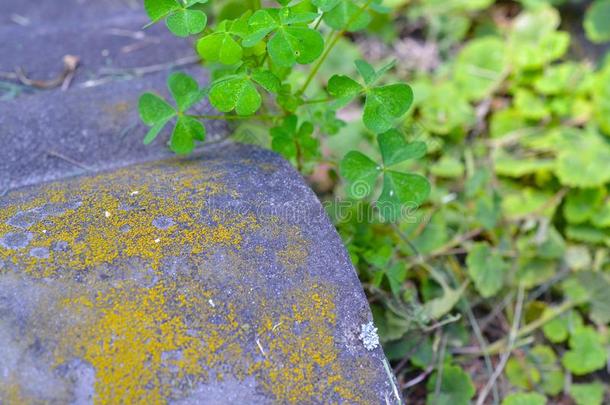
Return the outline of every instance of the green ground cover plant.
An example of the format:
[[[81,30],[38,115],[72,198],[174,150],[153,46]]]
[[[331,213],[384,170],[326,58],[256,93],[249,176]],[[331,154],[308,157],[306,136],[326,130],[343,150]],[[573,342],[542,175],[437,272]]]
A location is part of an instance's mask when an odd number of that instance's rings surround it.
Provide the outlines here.
[[[219,118],[231,122],[234,140],[270,147],[290,160],[310,181],[326,205],[348,249],[370,300],[381,340],[408,403],[449,404],[600,404],[608,402],[608,328],[610,309],[610,62],[603,56],[604,43],[610,40],[610,1],[546,0],[499,1],[487,0],[401,0],[207,1],[145,0],[146,9],[153,23],[164,23],[176,36],[190,36],[212,78],[205,89],[185,73],[173,73],[168,81],[173,103],[151,93],[143,94],[139,105],[143,122],[152,128],[144,140],[149,144],[165,128],[172,131],[170,146],[177,153],[189,153],[206,138],[205,122]],[[198,115],[197,106],[206,100],[221,114]]]

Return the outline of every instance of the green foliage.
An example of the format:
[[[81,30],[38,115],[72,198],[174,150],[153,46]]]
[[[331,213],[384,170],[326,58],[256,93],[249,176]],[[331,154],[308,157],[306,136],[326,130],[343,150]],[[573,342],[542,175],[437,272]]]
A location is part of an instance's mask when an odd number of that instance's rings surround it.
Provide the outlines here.
[[[437,396],[436,393],[437,381],[440,377],[435,374],[428,382],[427,386],[428,390],[427,404],[442,405],[468,405],[475,392],[474,386],[468,374],[463,371],[460,367],[449,365],[445,365],[441,374],[440,389]]]
[[[202,11],[195,8],[198,4],[207,3],[207,0],[189,0],[184,3],[180,0],[145,0],[144,2],[146,11],[153,23],[165,18],[166,24],[169,30],[175,35],[181,37],[198,34],[204,30],[207,24],[207,15]]]
[[[570,388],[570,394],[573,399],[577,405],[602,405],[604,398],[605,386],[597,381],[593,383],[573,384]]]
[[[585,17],[584,26],[587,36],[592,42],[599,43],[610,41],[610,24],[607,23],[610,21],[610,0],[595,0],[588,10]]]
[[[569,344],[571,349],[562,357],[562,362],[565,367],[575,375],[583,375],[602,368],[606,365],[607,355],[607,350],[602,344],[601,337],[597,335],[594,329],[587,327],[583,327],[574,331],[571,336]]]
[[[205,127],[195,117],[183,114],[205,96],[205,91],[201,89],[193,78],[183,73],[173,73],[168,80],[168,87],[177,105],[177,109],[175,109],[161,97],[152,93],[146,93],[139,99],[139,110],[142,121],[151,128],[144,139],[144,144],[149,144],[155,139],[166,124],[175,117],[177,117],[170,141],[170,149],[179,154],[185,154],[191,152],[195,146],[195,141],[204,141],[206,132]]]
[[[515,393],[507,396],[502,403],[502,405],[543,405],[547,404],[546,398],[542,395],[537,393]]]
[[[397,170],[393,167],[407,160],[419,159],[426,154],[426,146],[421,142],[408,143],[399,128],[400,120],[409,110],[413,101],[413,90],[405,83],[378,84],[393,68],[394,64],[387,64],[378,71],[365,61],[357,60],[355,65],[363,80],[363,85],[344,75],[332,75],[325,90],[319,87],[312,99],[307,90],[317,82],[325,82],[330,75],[322,69],[325,62],[333,57],[333,51],[346,32],[364,30],[373,20],[373,13],[384,13],[388,11],[375,0],[358,2],[338,0],[306,1],[278,1],[281,7],[269,6],[256,1],[245,4],[229,2],[219,14],[227,18],[215,18],[215,26],[207,28],[197,41],[197,52],[212,71],[212,82],[204,89],[200,89],[194,79],[180,73],[171,75],[168,85],[177,105],[176,110],[158,96],[146,92],[139,101],[142,121],[151,127],[144,143],[151,143],[171,119],[176,121],[169,145],[176,153],[190,153],[195,147],[197,141],[204,141],[206,119],[221,119],[234,121],[250,119],[252,123],[262,122],[270,137],[266,144],[290,160],[301,170],[306,172],[312,169],[321,153],[320,149],[324,137],[336,134],[345,123],[337,117],[337,112],[348,104],[359,104],[365,126],[375,135],[379,134],[379,146],[384,162],[378,171],[383,172],[383,188],[376,205],[387,220],[396,221],[402,213],[403,207],[415,208],[426,200],[430,190],[429,182],[420,175]],[[198,35],[206,28],[208,8],[201,8],[207,1],[146,0],[145,7],[153,23],[165,19],[169,30],[179,36]],[[346,156],[347,163],[341,165],[348,181],[364,181],[367,193],[350,193],[351,197],[366,198],[372,193],[377,181],[377,164],[355,151]],[[227,114],[219,116],[190,114],[189,110],[205,98],[217,111]],[[302,73],[296,66],[313,64],[306,78],[294,79]],[[335,30],[326,42],[322,34],[330,28]],[[359,95],[365,100],[362,106]]]
[[[501,256],[491,250],[490,246],[485,243],[478,243],[470,250],[467,259],[468,274],[474,282],[477,289],[482,297],[490,297],[496,294],[503,286],[505,274],[508,269],[507,265],[503,260]]]
[[[383,188],[377,202],[383,216],[392,221],[399,219],[401,214],[401,208],[406,205],[411,208],[417,207],[428,198],[430,190],[428,181],[420,175],[393,170],[391,169],[407,160],[421,158],[426,152],[426,145],[421,142],[407,143],[402,134],[396,130],[391,130],[376,136],[382,157],[383,164],[379,164],[360,152],[352,151],[345,156],[341,163],[340,169],[341,175],[349,182],[349,195],[355,198],[366,198],[371,194],[379,175],[383,174]]]

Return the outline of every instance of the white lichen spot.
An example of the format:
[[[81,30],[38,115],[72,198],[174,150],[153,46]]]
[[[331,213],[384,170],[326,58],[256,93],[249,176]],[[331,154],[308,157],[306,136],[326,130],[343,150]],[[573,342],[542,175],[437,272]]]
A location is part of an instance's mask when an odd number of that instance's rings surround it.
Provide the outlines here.
[[[208,301],[209,305],[213,308],[215,307],[215,304],[212,299],[209,299]]]
[[[137,191],[133,191],[129,194],[132,196],[138,195],[139,193],[139,191],[135,190]]]
[[[160,244],[161,239],[159,238],[155,239],[154,242],[158,244],[159,242]]]
[[[377,332],[378,330],[374,325],[372,321],[368,323],[361,325],[361,331],[359,337],[363,344],[366,349],[370,351],[376,349],[379,345],[379,337]]]
[[[43,234],[46,234],[47,232],[46,228],[45,230],[44,228],[42,231]]]
[[[109,218],[111,215],[112,214],[108,211],[104,211],[106,212],[104,214],[106,218]]]

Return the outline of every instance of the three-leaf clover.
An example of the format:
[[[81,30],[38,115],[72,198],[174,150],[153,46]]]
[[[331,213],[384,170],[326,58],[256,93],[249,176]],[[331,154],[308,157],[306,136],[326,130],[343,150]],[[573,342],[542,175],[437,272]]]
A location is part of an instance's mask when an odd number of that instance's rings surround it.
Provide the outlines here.
[[[262,98],[256,86],[257,83],[267,91],[277,93],[280,89],[280,80],[270,71],[260,70],[249,73],[243,71],[235,74],[224,77],[214,82],[211,87],[209,96],[210,102],[215,108],[222,112],[230,112],[234,110],[238,115],[245,116],[254,114],[260,107],[262,103]]]
[[[220,62],[226,65],[233,65],[242,60],[243,54],[243,49],[238,41],[249,32],[248,21],[251,12],[247,12],[243,16],[236,20],[224,20],[217,26],[214,32],[201,38],[197,44],[197,52],[206,60],[212,62]]]
[[[173,151],[179,154],[185,154],[191,152],[195,146],[195,141],[204,141],[206,132],[203,124],[195,118],[184,114],[189,109],[203,98],[205,94],[194,79],[186,74],[178,72],[171,75],[168,80],[168,87],[176,103],[177,109],[173,107],[161,97],[153,93],[144,93],[139,100],[139,111],[142,121],[151,128],[144,139],[144,144],[150,144],[171,119],[178,117],[171,137],[170,146]]]
[[[390,64],[377,71],[369,64],[363,61],[357,61],[356,66],[365,83],[364,85],[344,75],[336,75],[331,78],[328,84],[328,91],[330,95],[339,99],[340,106],[348,103],[358,96],[364,95],[366,99],[364,108],[363,121],[368,129],[377,134],[385,132],[392,128],[396,119],[406,114],[413,102],[413,91],[407,84],[399,83],[380,86],[375,86],[375,82],[388,70],[394,65]]]
[[[426,152],[426,145],[419,141],[407,143],[402,134],[394,129],[378,135],[377,140],[381,153],[383,164],[379,164],[359,151],[351,151],[345,156],[340,165],[340,173],[349,183],[348,192],[351,197],[360,199],[368,197],[373,191],[379,175],[383,175],[383,189],[377,201],[377,206],[385,218],[392,221],[398,219],[403,205],[417,206],[424,202],[430,193],[430,185],[426,178],[420,175],[392,170],[393,167],[408,160],[422,158]]]
[[[203,31],[207,24],[207,16],[203,11],[192,8],[198,4],[205,4],[209,0],[179,0],[144,0],[145,9],[153,24],[164,18],[166,19],[166,24],[169,30],[175,35],[181,37],[197,34]]]
[[[318,31],[310,29],[307,25],[316,19],[317,13],[297,12],[285,7],[281,9],[272,9],[258,10],[250,17],[249,22],[251,33],[245,37],[242,43],[243,47],[253,47],[270,35],[267,45],[267,50],[272,62],[281,67],[291,67],[296,64],[307,64],[312,62],[322,54],[324,47],[324,40]]]

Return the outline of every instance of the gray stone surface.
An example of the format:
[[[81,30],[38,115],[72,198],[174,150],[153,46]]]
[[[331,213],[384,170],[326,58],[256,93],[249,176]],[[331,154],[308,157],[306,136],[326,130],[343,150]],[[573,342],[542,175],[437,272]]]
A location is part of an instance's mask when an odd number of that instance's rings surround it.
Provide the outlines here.
[[[136,10],[142,10],[143,1],[139,0],[38,0],[34,1],[18,0],[3,0],[0,4],[0,25],[19,25],[32,27],[38,25],[54,22],[58,25],[64,24],[66,20],[101,20],[117,14]]]
[[[189,41],[173,36],[162,23],[142,30],[148,19],[143,10],[133,10],[123,7],[122,13],[116,12],[104,18],[99,16],[88,19],[87,15],[63,13],[67,15],[60,22],[48,17],[42,22],[29,25],[7,24],[0,27],[0,70],[6,76],[21,69],[27,79],[47,81],[58,78],[64,70],[63,58],[66,54],[76,56],[81,60],[70,87],[77,87],[81,84],[103,79],[131,77],[134,73],[134,69],[186,61],[195,62],[193,47]],[[0,15],[6,16],[12,14],[4,10],[10,5],[0,4]],[[13,78],[11,82],[20,84],[24,81]],[[68,10],[74,9],[70,6],[53,9]],[[19,2],[30,4],[36,2]],[[115,9],[109,6],[110,11]]]
[[[166,84],[167,72],[162,72],[139,79],[115,81],[91,88],[75,88],[68,92],[46,92],[0,104],[0,138],[3,146],[0,150],[0,195],[8,189],[92,171],[122,166],[130,163],[158,158],[170,155],[165,145],[169,135],[169,129],[150,146],[143,145],[142,140],[147,129],[139,121],[137,110],[137,101],[141,93],[151,90],[167,96]],[[219,121],[207,123],[208,138],[213,139],[226,132],[225,125]],[[198,78],[201,85],[205,84],[205,77],[190,71]],[[210,112],[203,106],[201,113]]]
[[[177,404],[276,403],[399,404],[400,400],[381,347],[366,350],[359,332],[372,318],[364,293],[340,239],[312,191],[287,162],[270,152],[247,146],[219,145],[191,158],[168,160],[14,190],[0,200],[0,403],[44,403],[173,403]]]

